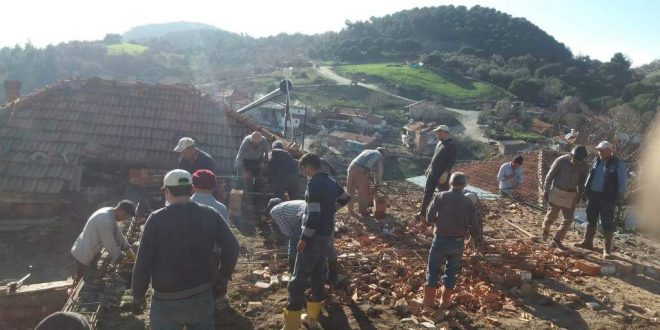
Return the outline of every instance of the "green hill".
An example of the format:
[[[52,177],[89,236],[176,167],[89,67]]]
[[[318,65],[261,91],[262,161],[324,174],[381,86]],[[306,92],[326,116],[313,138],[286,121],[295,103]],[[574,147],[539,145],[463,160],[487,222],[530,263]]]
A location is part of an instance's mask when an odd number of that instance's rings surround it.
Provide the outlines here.
[[[343,65],[335,67],[335,71],[341,75],[348,77],[365,75],[370,82],[375,82],[390,88],[394,88],[402,94],[407,94],[413,98],[432,98],[444,101],[457,103],[490,100],[498,100],[508,95],[504,90],[491,84],[450,74],[433,71],[428,69],[399,64],[379,63],[375,64]]]
[[[131,41],[136,40],[162,37],[173,32],[177,32],[195,30],[218,30],[217,28],[211,25],[201,23],[181,21],[183,22],[174,22],[158,24],[150,24],[134,27],[128,31],[122,34],[123,40]]]
[[[140,54],[148,50],[148,47],[142,45],[130,43],[121,43],[119,44],[107,45],[108,53],[110,55],[117,55],[121,54],[136,55]]]

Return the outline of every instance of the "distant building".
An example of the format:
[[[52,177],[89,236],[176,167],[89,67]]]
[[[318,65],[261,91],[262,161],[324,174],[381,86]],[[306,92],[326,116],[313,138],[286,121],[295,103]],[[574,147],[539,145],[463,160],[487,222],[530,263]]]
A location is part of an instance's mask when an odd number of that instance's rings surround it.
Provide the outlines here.
[[[330,133],[327,137],[327,141],[328,145],[341,150],[354,151],[358,152],[367,149],[374,148],[377,140],[376,137],[360,135],[358,134],[340,131],[335,131]]]
[[[560,133],[559,132],[555,126],[549,123],[548,123],[536,118],[532,118],[534,119],[531,119],[531,124],[529,128],[532,131],[539,134],[543,135],[547,137],[551,137],[556,135]]]
[[[432,130],[439,125],[435,122],[424,123],[426,122],[417,121],[419,122],[413,122],[408,124],[403,127],[402,144],[412,149],[417,153],[423,153],[427,150],[429,146],[435,145],[438,142]]]
[[[387,122],[384,116],[372,114],[370,110],[366,108],[335,106],[329,111],[324,112],[321,119],[325,122],[334,124],[337,127],[344,127],[350,123],[361,128],[368,129],[382,129],[387,127]]]
[[[509,140],[505,141],[499,141],[499,149],[500,155],[508,155],[517,153],[522,151],[529,147],[527,143],[528,142],[526,142],[522,140]]]
[[[252,100],[247,93],[244,93],[232,88],[233,89],[225,89],[219,93],[219,97],[220,101],[232,109],[235,110],[239,109],[247,105],[252,102]]]

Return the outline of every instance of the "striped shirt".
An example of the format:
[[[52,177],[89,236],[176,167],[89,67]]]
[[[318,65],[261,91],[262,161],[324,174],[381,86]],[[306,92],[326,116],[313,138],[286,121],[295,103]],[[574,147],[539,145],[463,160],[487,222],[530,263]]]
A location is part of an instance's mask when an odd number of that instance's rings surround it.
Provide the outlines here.
[[[295,226],[301,227],[302,218],[305,213],[306,207],[306,203],[303,199],[283,202],[272,208],[270,212],[271,217],[284,235],[290,238],[294,227]]]
[[[383,173],[383,159],[382,155],[379,151],[375,150],[364,150],[352,161],[350,165],[355,165],[363,167],[370,170],[374,172],[374,176],[376,183],[380,183],[382,179]]]

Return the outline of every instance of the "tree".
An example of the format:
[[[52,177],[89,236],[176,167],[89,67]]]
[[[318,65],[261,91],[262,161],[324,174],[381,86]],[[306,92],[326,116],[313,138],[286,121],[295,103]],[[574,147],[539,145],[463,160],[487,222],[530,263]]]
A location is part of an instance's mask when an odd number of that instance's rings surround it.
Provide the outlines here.
[[[544,86],[543,81],[535,78],[519,78],[512,81],[510,85],[508,90],[512,93],[517,96],[521,99],[527,101],[536,102],[539,98],[540,92]]]
[[[103,42],[107,45],[119,44],[122,43],[122,39],[121,35],[117,34],[106,34],[103,40]]]
[[[655,112],[657,105],[657,99],[655,95],[650,93],[646,93],[635,96],[630,103],[630,106],[637,111],[641,113],[646,112]]]

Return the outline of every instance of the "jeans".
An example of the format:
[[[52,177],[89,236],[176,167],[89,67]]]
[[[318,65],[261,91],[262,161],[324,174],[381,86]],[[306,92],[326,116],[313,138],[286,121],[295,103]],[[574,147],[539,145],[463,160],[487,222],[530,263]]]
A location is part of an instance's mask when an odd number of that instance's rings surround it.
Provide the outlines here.
[[[435,235],[433,240],[428,260],[427,271],[427,286],[437,288],[442,263],[445,266],[443,280],[443,285],[449,289],[453,289],[456,282],[456,277],[460,264],[464,247],[464,237],[440,236]]]
[[[181,329],[185,326],[187,330],[210,330],[214,329],[214,304],[212,292],[210,290],[203,293],[187,298],[176,300],[164,300],[153,297],[151,304],[150,318],[152,329],[157,330],[177,330]]]
[[[596,226],[598,223],[598,218],[600,217],[602,228],[604,232],[614,232],[614,212],[617,201],[606,198],[603,193],[595,192],[591,192],[588,201],[586,211],[587,221],[590,226]]]
[[[297,311],[302,310],[305,300],[305,290],[310,285],[311,293],[310,302],[319,302],[323,300],[324,296],[324,288],[327,272],[327,257],[329,244],[332,242],[332,235],[324,236],[317,234],[307,243],[304,251],[297,254],[293,279],[288,286],[288,300],[287,309],[291,311]]]
[[[303,229],[299,226],[295,226],[292,230],[291,236],[289,240],[289,244],[288,257],[289,259],[296,258],[297,249],[297,245],[300,240],[300,237]],[[334,235],[329,243],[327,255],[328,260],[333,261],[337,261],[337,252],[334,243]]]
[[[272,187],[274,196],[283,200],[285,192],[288,193],[289,200],[295,200],[300,199],[300,182],[299,178],[297,174],[294,175],[278,176],[272,178]]]

